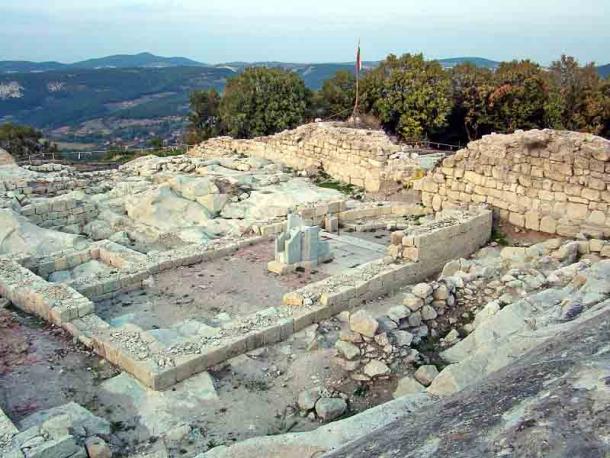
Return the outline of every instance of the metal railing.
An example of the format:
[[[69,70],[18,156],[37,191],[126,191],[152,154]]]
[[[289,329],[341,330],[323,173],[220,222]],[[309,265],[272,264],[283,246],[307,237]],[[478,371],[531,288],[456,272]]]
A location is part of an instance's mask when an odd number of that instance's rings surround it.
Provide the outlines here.
[[[102,150],[65,151],[50,152],[29,154],[26,160],[22,161],[31,164],[36,161],[55,162],[89,160],[94,159],[101,160],[110,153],[125,154],[142,155],[147,152],[157,151],[161,152],[168,151],[174,151],[183,149],[187,150],[196,145],[180,144],[159,147],[143,147],[131,148],[127,147],[121,148],[114,148]]]

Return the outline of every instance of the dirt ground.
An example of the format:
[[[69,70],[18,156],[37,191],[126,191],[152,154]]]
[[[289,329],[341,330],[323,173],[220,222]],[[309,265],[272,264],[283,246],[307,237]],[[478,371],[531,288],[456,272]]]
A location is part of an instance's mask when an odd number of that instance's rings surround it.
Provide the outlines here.
[[[154,282],[151,286],[120,295],[112,299],[101,301],[96,304],[96,313],[106,320],[118,324],[125,320],[134,323],[146,330],[167,327],[187,319],[196,319],[210,323],[214,321],[219,313],[226,313],[232,318],[242,317],[272,306],[280,305],[284,294],[312,282],[324,279],[327,275],[317,270],[298,272],[282,276],[267,272],[266,265],[273,257],[273,242],[266,242],[241,249],[231,256],[216,260],[166,271],[154,276]]]
[[[516,227],[506,222],[497,222],[495,234],[496,236],[496,240],[508,246],[530,246],[534,244],[539,243],[554,237],[548,234],[531,230]]]
[[[376,243],[382,245],[389,245],[390,241],[391,231],[384,229],[376,229],[374,230],[366,231],[362,232],[356,231],[341,230],[341,233],[347,234],[347,235],[367,241]]]
[[[155,406],[160,419],[178,425],[188,425],[190,432],[176,443],[163,443],[150,434],[150,422],[146,427],[142,418],[143,411],[150,411],[150,406],[143,407],[141,395],[119,396],[100,393],[100,412],[120,427],[116,432],[122,446],[119,457],[139,452],[143,456],[154,451],[167,451],[171,457],[193,456],[216,446],[243,440],[251,437],[311,430],[320,426],[322,422],[301,416],[296,406],[297,397],[300,392],[315,387],[323,387],[349,395],[349,410],[346,417],[391,400],[399,376],[377,383],[370,389],[358,382],[354,382],[334,361],[335,352],[334,347],[342,324],[336,317],[293,334],[288,340],[238,356],[209,370],[217,395],[217,399],[192,399],[184,405],[174,407],[189,397],[181,383],[164,393],[165,399]]]
[[[80,345],[74,344],[71,337],[63,330],[48,324],[34,317],[12,309],[0,309],[0,405],[12,421],[18,422],[28,415],[37,411],[61,405],[73,401],[86,406],[95,402],[95,391],[100,382],[119,373],[109,363],[93,354]]]

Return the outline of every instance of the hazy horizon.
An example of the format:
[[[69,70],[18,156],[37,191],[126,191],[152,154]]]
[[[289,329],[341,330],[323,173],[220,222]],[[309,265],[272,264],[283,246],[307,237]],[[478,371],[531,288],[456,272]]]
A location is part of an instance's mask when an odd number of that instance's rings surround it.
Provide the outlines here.
[[[108,55],[146,52],[169,57],[178,56],[212,64],[236,61],[276,61],[302,63],[346,62],[352,61],[357,40],[362,39],[363,60],[382,60],[388,53],[421,52],[430,59],[470,56],[494,60],[531,59],[545,65],[565,54],[572,55],[583,63],[593,61],[602,65],[610,62],[607,45],[610,41],[610,6],[606,0],[540,0],[535,3],[518,0],[502,5],[490,5],[482,0],[468,0],[459,4],[449,0],[437,0],[425,5],[409,0],[385,0],[373,4],[357,0],[311,0],[305,4],[287,0],[270,0],[253,3],[246,0],[208,0],[204,3],[195,0],[109,0],[90,2],[71,0],[57,0],[51,5],[43,0],[23,0],[19,2],[0,0],[0,13],[4,19],[0,35],[0,60],[58,61],[68,63]]]

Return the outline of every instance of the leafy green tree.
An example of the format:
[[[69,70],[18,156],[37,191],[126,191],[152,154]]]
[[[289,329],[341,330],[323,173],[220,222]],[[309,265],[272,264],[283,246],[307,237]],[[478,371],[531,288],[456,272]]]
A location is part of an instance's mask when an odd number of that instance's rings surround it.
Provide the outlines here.
[[[188,144],[195,144],[208,139],[219,135],[222,131],[222,127],[219,112],[221,98],[218,92],[213,88],[208,90],[198,90],[191,93],[189,98],[190,106],[190,112],[188,118],[189,123],[186,130],[185,141]]]
[[[249,138],[274,134],[282,130],[293,128],[304,122],[311,103],[311,93],[305,86],[304,82],[296,73],[281,69],[258,67],[247,68],[244,72],[228,81],[220,105],[220,115],[229,135],[238,138]]]
[[[338,70],[333,77],[325,81],[321,89],[315,95],[317,109],[316,114],[321,117],[344,120],[349,118],[352,113],[355,101],[356,91],[356,79],[353,72],[345,70]]]
[[[604,113],[604,126],[602,130],[601,135],[607,138],[610,138],[610,76],[608,76],[605,81],[601,82],[601,89],[600,91],[603,97]]]
[[[551,65],[549,72],[551,87],[551,96],[556,113],[550,124],[554,127],[577,131],[584,131],[599,134],[604,130],[605,120],[605,108],[603,88],[603,83],[594,65],[590,64],[583,67],[572,57],[564,55]]]
[[[547,118],[547,108],[549,100],[548,84],[543,71],[539,65],[527,60],[522,61],[502,62],[495,73],[495,88],[490,95],[488,100],[487,115],[484,120],[496,131],[503,132],[512,132],[517,129],[528,129],[545,127]]]
[[[452,107],[450,78],[437,61],[425,61],[422,55],[406,54],[400,57],[391,54],[375,69],[367,73],[362,80],[362,107],[379,118],[385,128],[398,134],[406,139],[418,139],[426,137],[438,131],[447,124],[447,119]]]
[[[458,137],[470,141],[478,138],[489,131],[488,118],[488,99],[494,89],[493,80],[493,72],[489,69],[478,67],[469,63],[458,65],[451,70],[451,75],[454,105],[451,119],[454,129],[459,131]]]
[[[46,140],[42,141],[42,133],[39,131],[29,126],[8,123],[0,125],[0,148],[4,149],[10,153],[17,160],[26,158],[32,155],[42,154],[55,155],[58,150],[57,145]]]

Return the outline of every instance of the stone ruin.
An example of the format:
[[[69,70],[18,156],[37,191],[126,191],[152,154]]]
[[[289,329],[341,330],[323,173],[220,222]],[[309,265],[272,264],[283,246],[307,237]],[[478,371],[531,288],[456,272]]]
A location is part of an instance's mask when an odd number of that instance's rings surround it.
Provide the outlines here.
[[[261,137],[250,140],[236,140],[229,137],[214,138],[192,149],[189,153],[196,156],[212,152],[216,154],[231,154],[235,153],[262,158],[285,164],[298,170],[315,172],[321,171],[342,182],[354,185],[372,193],[392,191],[411,182],[415,178],[419,178],[417,172],[422,166],[417,154],[391,141],[384,132],[358,129],[335,123],[312,123],[268,137]]]
[[[415,185],[422,191],[422,203],[436,211],[458,205],[475,205],[486,204],[495,209],[499,217],[517,227],[567,237],[574,237],[580,233],[593,237],[610,237],[610,140],[584,133],[547,130],[532,130],[508,135],[487,135],[452,156],[445,158],[439,168]]]
[[[332,255],[328,242],[320,240],[320,227],[316,226],[304,226],[302,218],[297,215],[289,214],[287,220],[285,230],[276,236],[275,243],[275,259],[269,262],[268,267],[269,271],[281,274],[293,271],[299,268],[304,269],[310,269],[317,266],[322,263],[332,260]]]
[[[207,458],[241,456],[339,456],[424,455],[455,456],[579,454],[604,450],[609,403],[607,338],[610,309],[610,245],[607,215],[609,141],[597,137],[569,132],[535,131],[489,136],[448,157],[427,173],[419,157],[390,141],[384,134],[321,123],[254,140],[211,139],[181,157],[141,157],[114,170],[86,172],[60,164],[19,165],[0,151],[0,392],[0,455],[14,457],[198,456]],[[364,200],[315,184],[313,170],[368,190]],[[379,192],[406,188],[421,192],[421,204],[379,199]],[[519,230],[501,238],[501,231],[510,226]]]

